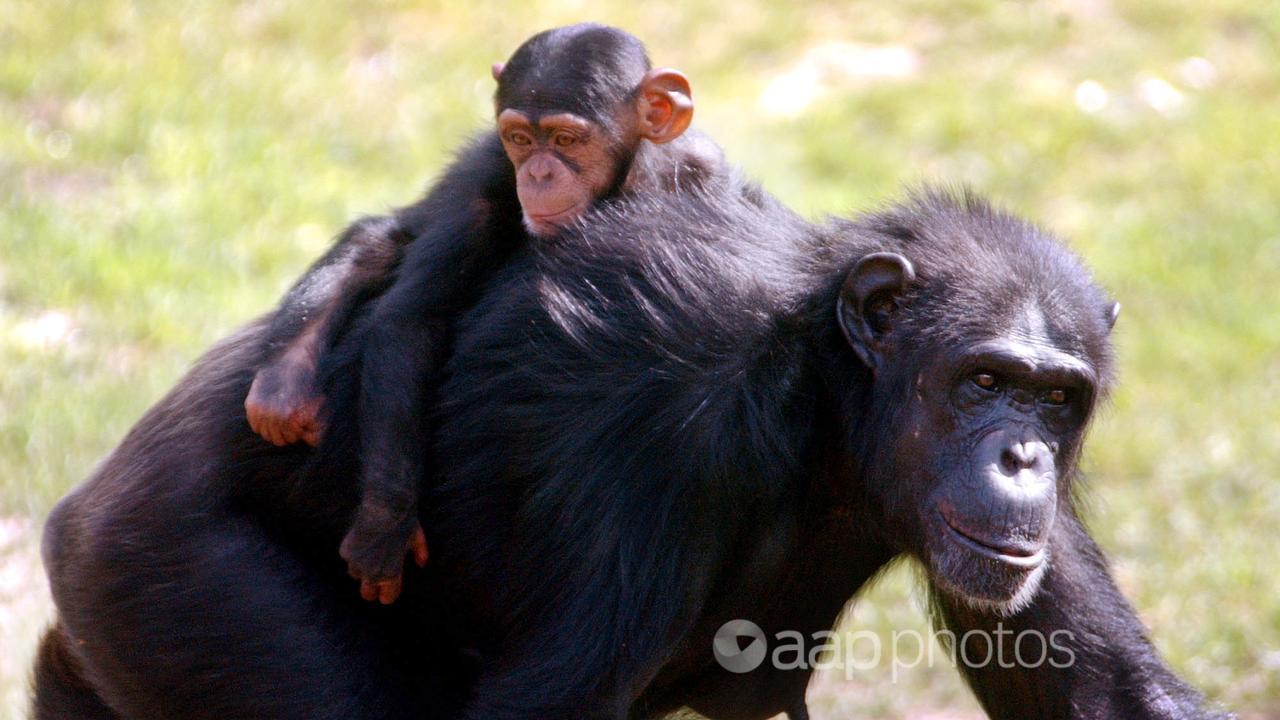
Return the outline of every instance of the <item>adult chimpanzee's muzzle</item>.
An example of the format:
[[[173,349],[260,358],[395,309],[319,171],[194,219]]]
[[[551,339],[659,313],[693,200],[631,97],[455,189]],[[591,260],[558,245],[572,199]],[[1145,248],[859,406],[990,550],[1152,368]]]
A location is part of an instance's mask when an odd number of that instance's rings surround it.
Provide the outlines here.
[[[1042,563],[1056,508],[1056,475],[1053,445],[1042,440],[1030,427],[1005,427],[987,433],[973,450],[972,461],[974,469],[969,480],[943,493],[937,508],[950,537],[957,544],[982,557],[1018,567],[1032,568]]]

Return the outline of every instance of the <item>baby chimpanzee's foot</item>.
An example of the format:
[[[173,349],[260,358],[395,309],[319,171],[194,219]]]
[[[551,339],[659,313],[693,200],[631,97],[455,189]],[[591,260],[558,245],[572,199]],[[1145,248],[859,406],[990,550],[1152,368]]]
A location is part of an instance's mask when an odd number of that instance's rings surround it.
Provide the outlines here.
[[[371,527],[357,519],[340,546],[340,554],[347,563],[349,575],[361,582],[360,593],[365,600],[389,604],[397,599],[402,589],[402,579],[405,554],[410,554],[418,567],[424,567],[428,559],[428,550],[424,532],[417,522],[413,523],[407,541],[399,531],[388,531],[386,526]]]

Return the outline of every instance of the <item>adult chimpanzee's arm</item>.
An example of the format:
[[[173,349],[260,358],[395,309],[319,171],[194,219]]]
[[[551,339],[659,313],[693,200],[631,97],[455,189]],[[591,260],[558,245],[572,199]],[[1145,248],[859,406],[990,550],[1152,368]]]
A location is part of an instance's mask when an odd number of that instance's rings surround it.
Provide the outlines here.
[[[379,291],[388,281],[401,253],[401,247],[410,238],[393,217],[364,217],[348,227],[331,249],[306,272],[285,297],[277,311],[271,316],[266,333],[267,359],[256,375],[245,403],[248,420],[253,430],[278,446],[303,440],[315,446],[323,427],[321,419],[322,396],[315,376],[320,358],[330,346],[355,305],[364,298]]]
[[[362,354],[360,417],[363,477],[361,505],[341,549],[353,574],[362,580],[365,597],[390,602],[398,594],[405,544],[416,527],[417,496],[426,439],[426,398],[444,353],[449,321],[470,304],[487,278],[524,238],[512,169],[495,133],[474,142],[460,155],[422,202],[405,210],[397,218],[401,227],[424,228],[408,247],[398,277],[374,307],[371,331]]]
[[[987,636],[981,641],[974,635],[968,644],[968,662],[960,652],[958,664],[986,710],[992,717],[1025,720],[1040,718],[1225,718],[1231,716],[1206,707],[1204,698],[1174,675],[1159,658],[1135,613],[1116,587],[1099,548],[1071,511],[1060,513],[1050,541],[1050,560],[1040,588],[1028,607],[1007,617],[986,613],[938,593],[935,598],[942,621],[962,640],[966,632],[977,630]],[[989,647],[997,651],[989,663],[983,663]]]

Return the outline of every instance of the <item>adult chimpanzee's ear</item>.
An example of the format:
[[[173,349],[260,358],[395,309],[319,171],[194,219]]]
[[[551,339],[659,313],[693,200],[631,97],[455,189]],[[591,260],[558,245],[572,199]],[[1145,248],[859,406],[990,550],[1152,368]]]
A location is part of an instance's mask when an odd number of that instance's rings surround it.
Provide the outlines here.
[[[1106,316],[1105,316],[1109,330],[1114,328],[1114,327],[1119,315],[1121,307],[1119,302],[1110,302],[1106,308]]]
[[[505,63],[497,62],[499,63],[493,63],[491,67],[491,72],[493,77],[495,81],[500,81],[502,73],[505,67]]]
[[[676,69],[653,69],[645,75],[638,88],[638,110],[641,135],[652,142],[659,144],[670,142],[683,134],[692,121],[693,109],[690,84],[686,77]]]
[[[892,319],[898,308],[901,296],[915,279],[913,264],[902,255],[890,252],[878,252],[864,256],[848,274],[842,286],[837,304],[837,314],[841,329],[852,348],[869,368],[874,370],[878,365],[883,347],[883,339],[891,327]]]

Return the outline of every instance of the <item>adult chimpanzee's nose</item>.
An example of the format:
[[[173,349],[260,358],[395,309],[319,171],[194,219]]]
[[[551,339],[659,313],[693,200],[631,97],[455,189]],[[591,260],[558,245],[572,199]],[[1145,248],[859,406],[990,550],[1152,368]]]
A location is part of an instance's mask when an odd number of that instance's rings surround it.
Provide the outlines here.
[[[1036,440],[1012,441],[1001,452],[999,460],[1002,473],[1018,480],[1024,471],[1030,471],[1031,479],[1039,479],[1053,467],[1053,454],[1050,448],[1046,443]]]
[[[944,491],[945,500],[939,510],[948,524],[963,535],[1006,555],[1031,557],[1044,547],[1056,513],[1057,490],[1055,460],[1050,445],[1040,439],[1038,429],[1017,422],[985,432],[973,449],[974,473],[964,473],[956,484]]]

